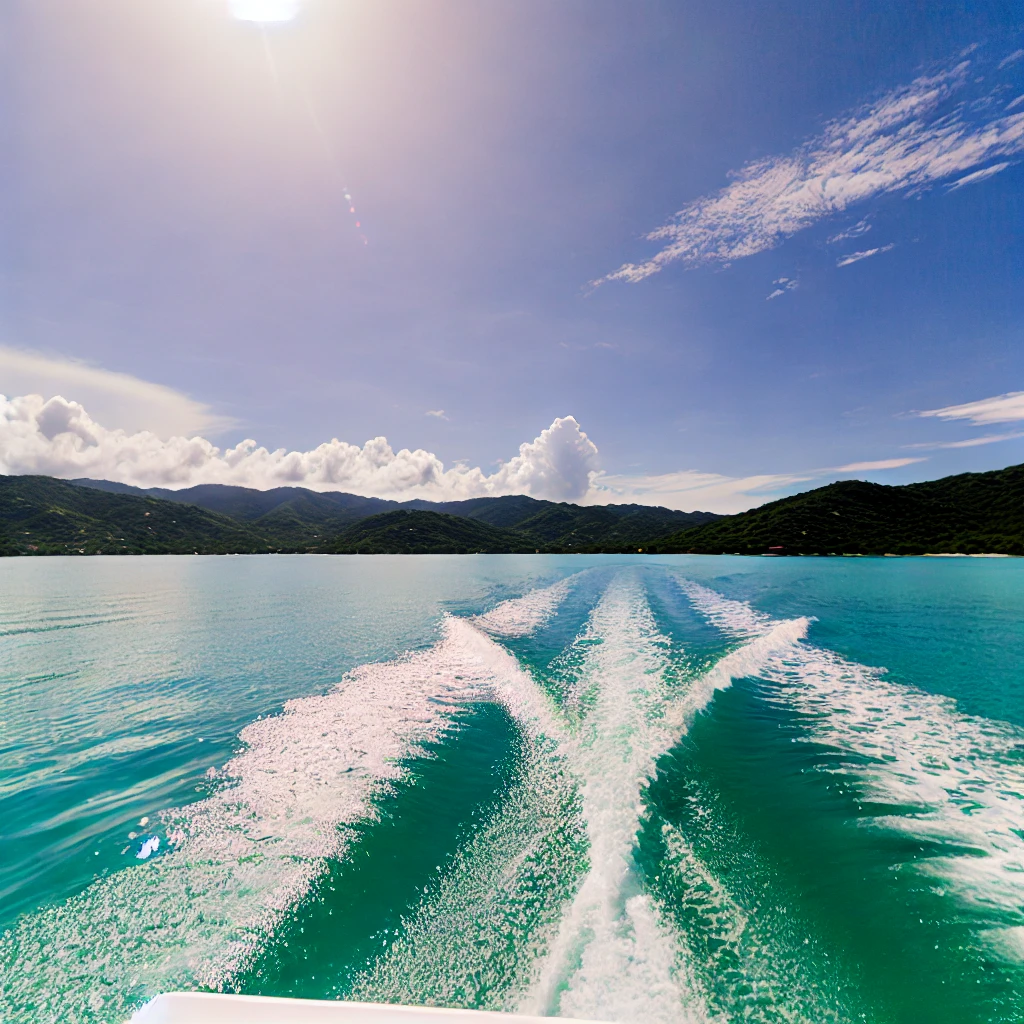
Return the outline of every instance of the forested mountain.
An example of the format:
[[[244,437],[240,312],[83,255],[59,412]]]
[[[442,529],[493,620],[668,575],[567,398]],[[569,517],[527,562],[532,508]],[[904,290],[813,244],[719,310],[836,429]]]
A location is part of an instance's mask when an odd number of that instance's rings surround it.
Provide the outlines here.
[[[400,509],[364,518],[350,527],[331,543],[330,550],[335,553],[350,554],[385,554],[533,552],[532,542],[521,532],[499,528],[471,518],[424,510]]]
[[[837,482],[728,517],[634,505],[584,506],[512,496],[443,503],[387,501],[342,493],[290,488],[263,491],[208,484],[183,491],[143,490],[101,481],[64,481],[46,477],[0,477],[0,554],[326,552],[615,552],[628,551],[763,554],[825,554],[1024,553],[1024,465],[987,473],[964,474],[922,483],[894,487],[858,481]]]
[[[221,485],[204,485],[179,491],[156,488],[145,490],[111,482],[23,476],[0,478],[0,551],[7,554],[168,553],[398,551],[618,551],[644,546],[652,537],[718,518],[710,513],[686,513],[637,505],[581,506],[513,496],[440,503],[417,501],[401,503],[337,492],[319,492],[289,487],[264,491]]]
[[[260,552],[272,549],[262,537],[235,519],[199,507],[133,494],[120,494],[78,487],[64,481],[38,476],[0,476],[0,554],[100,554]]]
[[[991,472],[963,474],[926,482],[900,486],[887,486],[859,481],[842,481],[770,503],[761,507],[653,542],[652,549],[680,552],[762,554],[775,547],[780,554],[872,554],[983,553],[1024,554],[1024,465]]]

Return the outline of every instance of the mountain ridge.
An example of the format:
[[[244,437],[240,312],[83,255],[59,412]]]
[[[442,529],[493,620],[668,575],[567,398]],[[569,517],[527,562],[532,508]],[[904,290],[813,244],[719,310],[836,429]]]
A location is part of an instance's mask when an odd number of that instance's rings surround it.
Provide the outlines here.
[[[926,482],[892,486],[853,480],[841,481],[772,502],[749,511],[652,541],[650,549],[668,553],[826,555],[831,554],[916,555],[940,553],[1024,555],[1024,464],[987,472],[960,474]]]
[[[321,553],[403,551],[629,551],[669,529],[716,520],[713,513],[684,513],[664,508],[632,505],[584,506],[551,502],[520,495],[437,503],[418,500],[402,503],[339,492],[317,492],[292,486],[263,491],[226,485],[202,485],[176,492],[161,488],[144,489],[108,481],[80,480],[66,481],[42,476],[0,477],[0,551],[6,554],[92,554],[311,552]],[[416,518],[403,526],[387,515],[416,513]],[[370,518],[375,520],[360,531],[356,527]]]
[[[524,495],[485,497],[435,503],[420,498],[405,502],[360,496],[338,491],[317,491],[296,487],[279,487],[267,491],[210,483],[177,491],[160,488],[143,489],[106,481],[80,479],[67,482],[76,486],[194,504],[213,512],[228,515],[290,548],[321,548],[326,536],[337,536],[367,516],[402,510],[430,512],[474,520],[500,530],[517,530],[529,535],[524,543],[530,548],[577,550],[606,546],[618,550],[646,544],[652,537],[715,520],[718,515],[704,512],[687,513],[656,506],[621,505],[585,506],[543,500]]]
[[[264,492],[221,485],[204,485],[164,498],[161,489],[144,490],[106,482],[65,481],[41,476],[0,477],[0,554],[75,554],[315,552],[320,553],[505,552],[620,552],[773,555],[817,555],[1024,554],[1024,465],[981,473],[967,473],[914,484],[892,486],[853,480],[838,481],[728,517],[633,505],[581,506],[518,495],[439,503],[418,500],[403,503],[336,492],[315,492],[299,487]]]

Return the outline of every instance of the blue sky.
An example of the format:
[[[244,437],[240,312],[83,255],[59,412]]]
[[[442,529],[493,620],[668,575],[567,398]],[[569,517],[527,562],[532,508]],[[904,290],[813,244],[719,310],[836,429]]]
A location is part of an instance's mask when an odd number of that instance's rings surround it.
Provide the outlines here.
[[[16,0],[2,9],[4,124],[11,156],[1,165],[0,469],[180,486],[211,479],[263,487],[287,482],[396,497],[455,497],[514,490],[570,500],[625,500],[732,511],[845,475],[898,483],[1024,462],[1024,340],[1024,91],[1024,17],[1016,4],[807,3],[405,2],[304,0],[289,20],[264,24],[233,17],[256,1]]]

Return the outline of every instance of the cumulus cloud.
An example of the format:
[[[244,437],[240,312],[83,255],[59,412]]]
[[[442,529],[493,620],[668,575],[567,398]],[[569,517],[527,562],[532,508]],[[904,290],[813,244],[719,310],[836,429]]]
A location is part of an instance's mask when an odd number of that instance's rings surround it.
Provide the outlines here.
[[[951,442],[929,442],[904,445],[904,449],[932,450],[939,449],[955,449],[976,447],[1018,438],[1024,437],[1024,432],[1018,431],[1000,434],[987,435]]]
[[[912,464],[927,461],[925,457],[908,457],[874,461],[857,462],[838,467],[834,467],[832,471],[842,473],[876,471],[900,468]]]
[[[459,464],[446,469],[436,455],[421,449],[394,451],[382,436],[358,446],[334,439],[309,451],[269,450],[250,438],[223,450],[201,436],[162,438],[151,430],[110,429],[95,421],[81,404],[58,396],[45,400],[37,394],[8,399],[0,395],[0,472],[7,474],[42,474],[65,478],[84,477],[100,478],[141,486],[185,487],[202,483],[234,484],[263,489],[283,485],[302,486],[317,490],[346,490],[370,496],[443,500],[518,493],[559,501],[583,499],[598,472],[597,449],[572,416],[558,418],[534,440],[520,446],[519,454],[490,474]]]
[[[822,133],[787,155],[770,157],[748,164],[719,192],[690,201],[666,224],[647,234],[648,241],[662,243],[662,249],[645,261],[625,264],[601,280],[639,282],[677,261],[690,268],[711,263],[722,264],[771,249],[790,236],[870,198],[892,193],[917,191],[970,172],[995,159],[1024,151],[1024,113],[993,115],[994,104],[961,98],[974,81],[969,60],[950,70],[921,77],[845,117],[829,122]]]
[[[1024,391],[1017,391],[972,402],[919,412],[919,416],[936,418],[949,421],[954,420],[965,420],[978,425],[983,425],[1024,420]]]
[[[74,394],[92,410],[107,426],[131,432],[148,431],[165,438],[175,435],[189,436],[202,431],[215,432],[229,427],[232,421],[214,414],[210,408],[171,388],[137,378],[128,374],[95,367],[75,360],[0,346],[0,394]]]
[[[851,253],[843,256],[838,259],[836,265],[841,268],[852,264],[880,253],[888,252],[894,248],[894,242],[884,246],[872,248],[867,250]]]
[[[443,409],[438,409],[434,410],[427,410],[425,416],[437,418],[443,420],[448,420],[449,418]]]

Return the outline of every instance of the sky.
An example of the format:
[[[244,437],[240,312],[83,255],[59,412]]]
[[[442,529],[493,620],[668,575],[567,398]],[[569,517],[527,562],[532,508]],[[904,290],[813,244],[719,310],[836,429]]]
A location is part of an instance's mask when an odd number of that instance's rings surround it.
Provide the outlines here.
[[[806,2],[513,0],[8,0],[0,15],[0,377],[0,472],[114,479],[149,487],[218,482],[265,488],[285,484],[390,497],[446,500],[507,492],[583,503],[636,502],[731,513],[844,477],[897,484],[1024,462],[1024,14],[1017,3]]]

